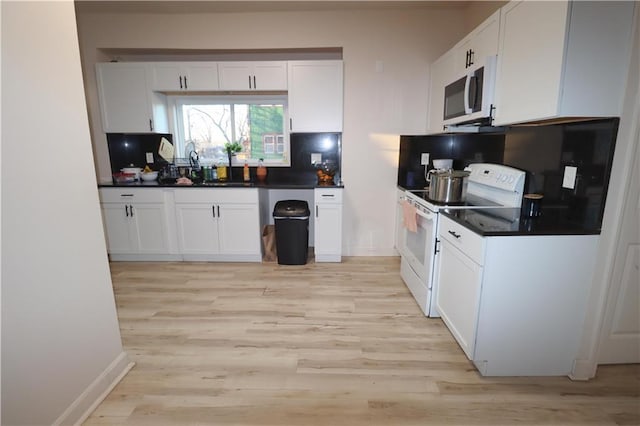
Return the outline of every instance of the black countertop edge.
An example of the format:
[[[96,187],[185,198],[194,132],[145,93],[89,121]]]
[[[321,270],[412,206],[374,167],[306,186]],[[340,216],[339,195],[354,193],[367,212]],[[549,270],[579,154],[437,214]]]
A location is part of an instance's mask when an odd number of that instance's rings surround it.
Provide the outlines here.
[[[485,237],[498,236],[541,236],[598,235],[602,232],[600,228],[570,220],[565,217],[562,210],[543,209],[541,217],[532,218],[520,217],[520,208],[497,208],[495,209],[444,209],[439,211],[445,216],[475,233]]]
[[[306,183],[264,182],[266,183],[250,182],[246,183],[242,182],[218,183],[199,183],[191,185],[182,185],[174,183],[162,183],[157,181],[149,182],[142,181],[138,182],[125,183],[105,182],[98,183],[99,188],[119,187],[134,188],[222,188],[251,188],[274,189],[305,189],[328,188],[345,188],[343,183],[333,185],[321,185]]]

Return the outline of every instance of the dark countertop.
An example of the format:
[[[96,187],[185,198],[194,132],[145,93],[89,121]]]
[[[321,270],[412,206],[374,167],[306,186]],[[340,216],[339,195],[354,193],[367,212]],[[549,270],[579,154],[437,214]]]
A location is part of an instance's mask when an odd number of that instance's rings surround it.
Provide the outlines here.
[[[541,216],[534,218],[521,218],[519,208],[458,209],[442,209],[441,213],[470,230],[482,236],[520,236],[563,235],[600,235],[600,227],[585,220],[579,220],[571,218],[571,211],[565,208],[552,208],[543,208]]]
[[[99,183],[98,187],[104,188],[113,187],[140,188],[231,188],[252,188],[275,189],[304,189],[327,188],[344,188],[343,181],[336,185],[318,185],[317,183],[303,182],[268,182],[226,182],[212,182],[198,183],[191,185],[181,185],[170,182],[163,183],[158,181],[146,182],[148,181],[141,181],[137,182],[126,183],[104,182]]]

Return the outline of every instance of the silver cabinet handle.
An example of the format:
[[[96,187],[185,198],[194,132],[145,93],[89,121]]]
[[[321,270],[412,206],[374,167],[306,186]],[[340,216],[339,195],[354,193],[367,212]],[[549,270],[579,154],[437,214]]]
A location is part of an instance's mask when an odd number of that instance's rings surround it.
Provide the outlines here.
[[[256,80],[255,74],[253,77],[253,85],[254,87],[252,88],[257,89]]]
[[[461,234],[457,234],[456,232],[449,230],[448,233],[455,237],[457,239],[459,239],[461,236]]]
[[[319,210],[317,205],[316,204],[315,209],[316,217],[319,217]]]
[[[125,205],[125,213],[126,217],[129,217],[128,207],[129,206]]]
[[[250,89],[252,88],[251,83],[251,76],[248,76],[249,84],[249,89]]]
[[[182,76],[179,76],[179,85],[180,89],[183,89]]]
[[[133,206],[131,205],[129,205],[130,217],[133,217],[134,215]]]
[[[217,209],[217,214],[219,218],[220,216],[220,209],[218,204]]]
[[[184,76],[184,89],[188,89],[187,78],[187,76]]]
[[[149,119],[149,125],[150,131],[153,131],[153,124],[152,119]]]
[[[216,206],[212,205],[212,215],[214,219],[216,216],[215,211],[215,207]]]

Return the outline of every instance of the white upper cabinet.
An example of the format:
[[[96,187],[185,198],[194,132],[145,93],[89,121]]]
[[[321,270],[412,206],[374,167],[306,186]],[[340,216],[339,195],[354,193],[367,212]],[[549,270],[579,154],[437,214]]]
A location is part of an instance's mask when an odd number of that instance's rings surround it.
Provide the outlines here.
[[[105,133],[126,133],[153,132],[164,133],[168,131],[168,122],[166,98],[163,94],[153,93],[149,89],[146,63],[100,63],[96,65],[98,90],[102,117],[103,129]]]
[[[557,1],[549,2],[527,1],[512,1],[501,9],[500,35],[496,83],[496,99],[495,126],[559,118],[582,117],[607,117],[620,115],[629,57],[634,2]]]
[[[218,76],[218,66],[216,62],[156,62],[158,63],[148,63],[152,91],[214,91],[219,89]]]
[[[457,76],[465,73],[465,71],[475,67],[482,66],[487,56],[493,56],[497,54],[498,48],[499,29],[500,19],[500,11],[498,10],[470,33],[453,48],[454,54],[454,75]]]
[[[263,61],[257,62],[245,61],[243,62],[222,62],[218,63],[219,87],[222,90],[257,90],[261,91],[270,90],[287,90],[287,61]]]
[[[341,132],[343,123],[343,62],[339,60],[325,60],[321,61],[288,61],[288,93],[290,125],[291,132]]]
[[[456,58],[455,53],[452,49],[431,64],[430,71],[429,103],[427,133],[441,133],[444,129],[444,92],[445,87],[450,81],[454,73],[455,66],[454,63]]]
[[[498,10],[488,18],[452,48],[431,64],[430,73],[429,105],[427,121],[427,133],[440,133],[444,131],[444,95],[445,87],[477,67],[483,66],[487,57],[496,55],[498,50],[498,43],[500,19],[500,11]]]

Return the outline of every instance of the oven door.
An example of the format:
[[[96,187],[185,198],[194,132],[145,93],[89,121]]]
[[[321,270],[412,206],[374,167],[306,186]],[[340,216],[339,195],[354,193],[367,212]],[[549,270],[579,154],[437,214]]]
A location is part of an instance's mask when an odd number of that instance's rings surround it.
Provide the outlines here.
[[[417,230],[415,233],[403,227],[403,237],[401,240],[402,248],[401,253],[421,281],[430,289],[432,284],[432,273],[434,260],[437,218],[438,214],[420,206],[416,206],[417,214],[416,220]]]

